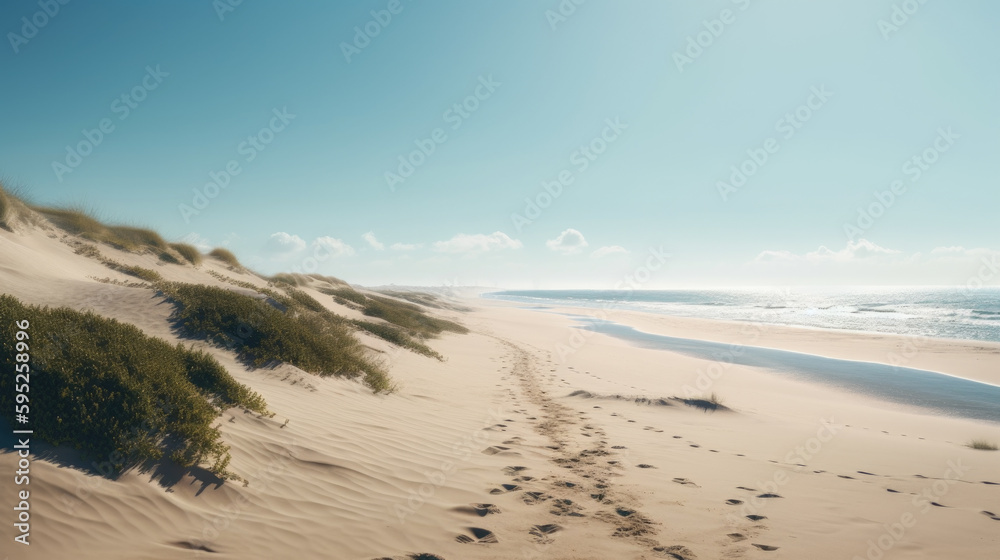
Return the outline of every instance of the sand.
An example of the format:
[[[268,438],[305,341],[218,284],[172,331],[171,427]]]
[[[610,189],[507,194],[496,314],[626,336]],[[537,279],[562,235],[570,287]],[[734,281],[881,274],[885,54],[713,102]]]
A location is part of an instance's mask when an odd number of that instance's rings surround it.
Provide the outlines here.
[[[271,419],[232,409],[218,419],[233,456],[231,468],[250,484],[223,483],[202,469],[178,470],[167,465],[109,480],[73,451],[33,442],[31,547],[15,545],[9,521],[4,523],[2,554],[19,559],[327,558],[344,559],[404,558],[495,559],[786,558],[790,559],[917,558],[986,559],[1000,551],[1000,452],[976,451],[963,445],[975,436],[1000,441],[1000,425],[936,416],[748,367],[727,366],[707,385],[698,381],[711,363],[664,351],[643,349],[597,333],[584,337],[567,316],[491,300],[468,299],[469,313],[436,311],[470,326],[470,335],[447,334],[429,344],[448,358],[442,363],[363,336],[363,342],[384,359],[401,389],[378,397],[354,381],[318,378],[285,364],[273,369],[246,369],[230,352],[206,346],[239,380],[262,394],[276,415]],[[137,325],[149,334],[176,341],[167,321],[170,310],[150,289],[99,283],[90,277],[130,279],[74,252],[60,232],[30,229],[0,233],[0,290],[28,302],[86,308]],[[607,318],[651,332],[886,363],[909,342],[903,337],[767,326],[752,341],[743,324],[667,317],[618,311]],[[998,345],[929,339],[906,365],[997,383]],[[169,279],[221,285],[207,270],[264,285],[262,280],[209,261],[197,270],[101,247],[106,256],[155,269]],[[7,439],[0,457],[0,504],[10,512],[16,458]],[[691,388],[720,396],[728,410],[705,411],[674,401]],[[306,290],[335,312],[351,313],[315,291]]]

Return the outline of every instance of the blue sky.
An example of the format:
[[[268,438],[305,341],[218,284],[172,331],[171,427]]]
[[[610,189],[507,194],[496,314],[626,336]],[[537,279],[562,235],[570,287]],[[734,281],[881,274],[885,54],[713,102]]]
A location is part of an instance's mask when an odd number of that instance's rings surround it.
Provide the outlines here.
[[[305,1],[68,2],[17,1],[0,6],[6,42],[0,52],[6,83],[1,104],[0,173],[39,203],[93,207],[106,219],[154,227],[172,239],[227,246],[259,271],[315,270],[365,284],[473,285],[612,288],[647,265],[653,251],[671,256],[636,287],[785,284],[963,284],[1000,250],[1000,191],[995,164],[1000,147],[1000,4],[984,1],[618,1],[369,1],[352,3]]]

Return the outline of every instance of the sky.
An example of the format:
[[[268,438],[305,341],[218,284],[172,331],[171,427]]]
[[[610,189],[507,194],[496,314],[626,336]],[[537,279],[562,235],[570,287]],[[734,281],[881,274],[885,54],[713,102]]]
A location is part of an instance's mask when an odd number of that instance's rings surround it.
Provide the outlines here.
[[[6,84],[0,96],[0,176],[35,203],[90,208],[106,221],[152,227],[172,240],[227,247],[255,270],[320,272],[365,285],[473,285],[512,288],[642,288],[775,285],[955,285],[1000,283],[1000,188],[996,166],[1000,149],[1000,4],[991,1],[787,0],[644,1],[552,0],[455,1],[383,0],[352,2],[233,0],[161,2],[127,1],[10,0],[1,4],[0,64]]]

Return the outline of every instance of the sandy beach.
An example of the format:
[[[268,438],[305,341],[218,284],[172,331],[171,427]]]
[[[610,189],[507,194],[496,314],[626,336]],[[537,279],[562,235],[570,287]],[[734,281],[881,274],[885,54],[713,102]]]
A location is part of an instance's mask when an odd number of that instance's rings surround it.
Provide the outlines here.
[[[595,309],[527,309],[492,299],[464,298],[468,311],[432,310],[469,327],[469,334],[446,334],[431,342],[445,362],[402,350],[372,336],[362,340],[388,367],[399,388],[392,394],[376,395],[355,381],[313,376],[289,365],[250,369],[226,350],[200,343],[240,381],[260,393],[276,416],[270,418],[232,408],[217,421],[233,455],[231,468],[249,483],[224,483],[202,469],[131,470],[115,480],[100,475],[101,464],[64,447],[32,446],[33,545],[17,558],[297,558],[588,559],[625,558],[988,558],[1000,544],[1000,454],[965,447],[972,437],[997,438],[996,424],[939,416],[761,370],[637,347],[603,334],[584,333],[566,313],[597,314]],[[87,309],[136,325],[148,334],[175,341],[167,307],[152,289],[97,282],[94,277],[128,278],[74,252],[62,234],[38,229],[20,233],[0,232],[0,275],[5,291],[27,302]],[[603,317],[647,331],[739,345],[757,345],[855,360],[885,361],[908,344],[904,337],[707,321],[610,310]],[[999,344],[926,339],[907,364],[996,383]],[[211,261],[197,268],[157,264],[155,257],[101,249],[109,255],[183,281],[222,284],[207,271],[234,273]],[[715,392],[724,407],[707,411],[671,397],[688,397],[693,387],[704,396]],[[353,313],[308,287],[302,288],[339,314]],[[15,470],[17,457],[7,444],[0,470]],[[14,499],[12,485],[3,485],[4,504]],[[261,278],[243,273],[239,280],[265,285]],[[715,377],[699,383],[711,366]]]

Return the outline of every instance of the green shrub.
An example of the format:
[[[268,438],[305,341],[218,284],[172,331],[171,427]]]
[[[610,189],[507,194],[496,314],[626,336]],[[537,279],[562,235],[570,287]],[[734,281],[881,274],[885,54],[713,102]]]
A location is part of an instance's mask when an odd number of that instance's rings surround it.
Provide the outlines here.
[[[340,304],[341,300],[351,302],[363,306],[367,304],[368,300],[367,296],[349,287],[342,287],[344,288],[330,289],[321,289],[320,291],[325,294],[333,296]]]
[[[414,339],[402,329],[387,323],[377,323],[372,321],[356,320],[352,320],[351,324],[357,328],[365,331],[391,343],[401,347],[406,348],[417,353],[440,360],[444,360],[440,354],[424,344]]]
[[[172,243],[168,246],[175,251],[191,264],[196,266],[201,264],[203,257],[199,250],[195,247],[189,244],[181,243]]]
[[[242,270],[242,266],[234,254],[228,250],[223,248],[214,248],[209,254],[209,256],[224,263],[237,270]]]
[[[468,332],[467,328],[454,322],[429,316],[421,308],[416,305],[381,296],[368,296],[368,300],[364,305],[363,314],[370,316],[377,317],[409,330],[425,336],[435,336],[444,331],[449,331],[463,334]]]
[[[165,455],[187,467],[209,461],[212,471],[225,476],[230,453],[212,424],[220,413],[216,406],[241,406],[264,414],[267,408],[262,398],[237,382],[213,359],[203,352],[195,352],[146,335],[137,327],[93,314],[62,308],[55,309],[26,305],[4,294],[0,298],[0,340],[15,341],[16,321],[29,320],[31,384],[30,424],[39,438],[55,445],[69,445],[84,452],[89,457],[112,462],[119,470],[149,459],[160,459]],[[0,376],[0,413],[12,423],[15,407],[14,374]],[[13,343],[0,343],[0,368],[12,373],[17,362]]]
[[[156,271],[138,266],[130,266],[120,265],[116,269],[124,273],[147,281],[153,283],[159,282],[163,280],[162,276]]]
[[[334,375],[353,378],[364,375],[364,382],[377,392],[391,390],[391,384],[385,371],[366,356],[362,347],[343,320],[328,312],[320,313],[303,308],[296,302],[283,311],[258,298],[211,286],[176,283],[161,283],[160,288],[178,306],[173,316],[179,329],[192,336],[207,339],[216,344],[236,350],[243,359],[257,366],[278,362],[287,362],[308,372],[324,376]]]

